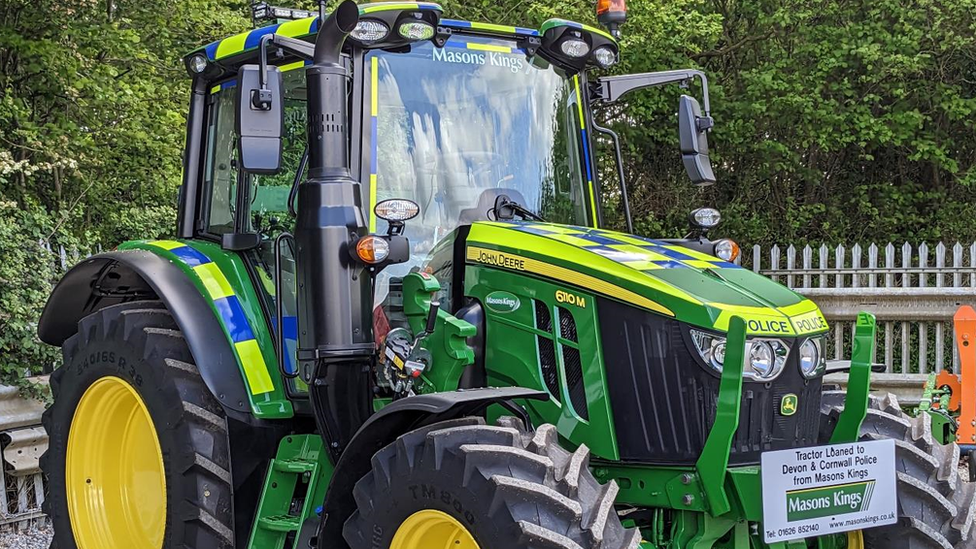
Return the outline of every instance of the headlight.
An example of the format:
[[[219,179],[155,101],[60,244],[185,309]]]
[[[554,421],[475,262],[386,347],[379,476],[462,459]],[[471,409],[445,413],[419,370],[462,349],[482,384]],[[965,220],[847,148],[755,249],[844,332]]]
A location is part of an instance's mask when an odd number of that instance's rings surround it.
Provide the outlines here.
[[[799,356],[799,360],[801,372],[806,378],[813,378],[822,374],[825,368],[825,363],[823,359],[822,346],[822,338],[808,338],[800,347]]]
[[[364,44],[368,44],[378,42],[386,38],[389,33],[389,28],[383,22],[373,19],[362,19],[351,33],[353,38]]]
[[[703,360],[715,370],[720,373],[723,368],[725,356],[726,342],[725,338],[696,330],[691,330],[691,336]]]
[[[743,373],[744,378],[762,382],[771,381],[779,376],[785,366],[790,350],[789,344],[777,339],[749,339],[746,344],[746,362]],[[719,373],[723,370],[726,351],[726,338],[724,337],[692,329],[691,334],[692,339],[703,361]]]
[[[614,51],[610,47],[604,46],[595,50],[594,57],[598,64],[603,68],[608,68],[614,65],[617,61],[617,57]]]

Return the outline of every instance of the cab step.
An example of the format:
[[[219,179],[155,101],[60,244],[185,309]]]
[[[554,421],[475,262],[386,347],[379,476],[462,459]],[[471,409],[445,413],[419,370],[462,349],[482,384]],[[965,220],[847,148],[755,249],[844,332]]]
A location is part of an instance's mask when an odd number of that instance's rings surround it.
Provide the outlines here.
[[[325,492],[331,479],[333,467],[319,435],[291,435],[282,440],[275,458],[270,462],[247,549],[285,549],[287,544],[293,549],[297,549],[299,532],[306,521],[313,518],[317,520],[317,511],[324,502]]]

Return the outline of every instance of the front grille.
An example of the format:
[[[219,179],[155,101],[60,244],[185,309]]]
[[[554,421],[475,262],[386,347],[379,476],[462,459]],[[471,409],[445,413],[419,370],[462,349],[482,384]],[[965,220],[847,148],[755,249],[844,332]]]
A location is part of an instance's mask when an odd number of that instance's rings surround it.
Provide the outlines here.
[[[539,357],[539,361],[543,379],[548,391],[557,402],[560,400],[560,394],[555,345],[553,339],[537,334],[537,342]],[[536,327],[540,330],[550,332],[552,328],[551,314],[546,304],[538,300],[534,300]]]
[[[664,464],[690,464],[696,462],[716,416],[719,378],[700,361],[690,339],[677,321],[657,316],[605,298],[598,303],[608,389],[621,459],[628,462]],[[800,373],[794,348],[783,372],[769,387],[762,383],[744,381],[739,426],[732,443],[730,463],[737,465],[758,463],[762,452],[817,444],[821,380],[806,381]],[[790,393],[798,395],[799,409],[793,417],[779,414],[781,398]]]
[[[580,351],[568,345],[560,344],[570,402],[577,415],[584,420],[589,420],[589,416],[584,383]],[[576,323],[572,313],[561,307],[557,307],[560,327],[560,336],[565,340],[578,343],[578,337]]]

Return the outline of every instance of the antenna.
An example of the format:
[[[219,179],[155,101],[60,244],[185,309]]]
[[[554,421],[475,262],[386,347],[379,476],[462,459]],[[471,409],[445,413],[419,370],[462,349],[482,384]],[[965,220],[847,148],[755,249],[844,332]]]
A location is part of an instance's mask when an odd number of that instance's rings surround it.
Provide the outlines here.
[[[326,0],[319,0],[319,22],[320,26],[325,21],[326,13]]]

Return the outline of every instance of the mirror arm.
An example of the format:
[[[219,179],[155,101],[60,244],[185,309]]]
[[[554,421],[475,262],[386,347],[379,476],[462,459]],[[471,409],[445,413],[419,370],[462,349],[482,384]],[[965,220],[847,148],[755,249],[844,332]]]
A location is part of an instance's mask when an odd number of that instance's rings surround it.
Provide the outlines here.
[[[599,89],[597,95],[600,100],[605,103],[614,103],[626,94],[636,90],[672,84],[685,84],[697,77],[701,82],[703,97],[703,109],[706,117],[710,116],[710,106],[707,76],[700,70],[691,69],[677,70],[606,77],[598,79]]]
[[[314,56],[314,45],[305,41],[276,34],[270,35],[272,44],[282,49],[307,61],[311,61]]]
[[[268,34],[261,37],[259,44],[260,66],[261,71],[260,78],[261,90],[266,89],[267,81],[267,69],[268,65],[267,52],[269,43],[289,53],[297,56],[307,61],[312,61],[314,54],[314,45],[304,41],[276,34]]]
[[[633,225],[624,171],[622,153],[618,134],[610,128],[604,127],[593,121],[592,125],[594,130],[608,136],[613,141],[614,145],[617,169],[627,229],[629,234],[634,234]]]

